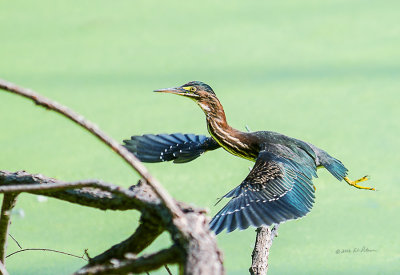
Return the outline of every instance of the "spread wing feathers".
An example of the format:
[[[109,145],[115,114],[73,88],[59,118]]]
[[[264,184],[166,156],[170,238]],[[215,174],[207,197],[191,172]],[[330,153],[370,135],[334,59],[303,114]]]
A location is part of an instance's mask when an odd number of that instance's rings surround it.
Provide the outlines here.
[[[261,151],[253,168],[247,177],[238,187],[227,193],[224,197],[233,198],[217,214],[210,223],[210,227],[217,234],[226,228],[228,233],[236,229],[242,230],[248,228],[250,225],[256,227],[263,225],[277,224],[281,222],[302,217],[308,213],[312,208],[315,196],[311,176],[315,174],[316,168],[314,161],[308,161],[309,166],[303,163],[299,163],[293,160],[264,150],[265,151]]]
[[[173,160],[174,163],[183,163],[191,161],[195,159],[205,152],[207,151],[216,149],[220,147],[216,141],[212,138],[201,135],[187,134],[176,133],[172,134],[159,134],[157,135],[149,134],[141,136],[132,136],[130,140],[124,140],[124,147],[126,148],[142,161],[145,162],[160,162]]]

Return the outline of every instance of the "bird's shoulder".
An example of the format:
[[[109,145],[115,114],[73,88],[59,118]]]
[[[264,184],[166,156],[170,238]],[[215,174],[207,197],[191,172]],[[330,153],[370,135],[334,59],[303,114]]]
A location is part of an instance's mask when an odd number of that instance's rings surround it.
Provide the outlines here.
[[[251,133],[251,136],[258,141],[261,150],[265,150],[278,155],[291,158],[296,157],[296,156],[301,158],[305,157],[310,158],[314,160],[316,156],[314,151],[312,147],[308,143],[298,139],[290,137],[286,135],[279,133],[271,131],[260,131]]]

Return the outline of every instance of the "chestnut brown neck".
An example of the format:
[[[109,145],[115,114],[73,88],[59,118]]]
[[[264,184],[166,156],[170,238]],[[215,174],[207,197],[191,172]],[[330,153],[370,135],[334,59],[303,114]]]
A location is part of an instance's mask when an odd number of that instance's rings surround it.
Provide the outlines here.
[[[227,122],[225,114],[223,107],[219,101],[215,96],[209,96],[206,100],[202,99],[197,102],[204,112],[206,116],[208,130],[212,137],[227,151],[233,154],[243,158],[249,159],[254,161],[257,156],[258,152],[254,152],[254,146],[249,142],[250,140],[247,133],[242,132],[231,127]]]

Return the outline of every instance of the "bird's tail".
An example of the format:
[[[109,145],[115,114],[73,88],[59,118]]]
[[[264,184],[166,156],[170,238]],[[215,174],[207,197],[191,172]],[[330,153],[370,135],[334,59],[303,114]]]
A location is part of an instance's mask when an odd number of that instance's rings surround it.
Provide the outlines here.
[[[340,181],[345,177],[347,176],[348,170],[341,161],[335,158],[330,155],[325,151],[309,143],[307,144],[313,149],[316,154],[317,158],[317,164],[318,166],[322,165],[323,166],[336,178]]]
[[[321,164],[335,177],[339,180],[341,181],[344,177],[346,177],[348,170],[343,164],[341,161],[329,156],[331,158]]]
[[[321,165],[325,167],[332,175],[340,181],[347,175],[348,171],[348,170],[343,164],[341,161],[331,156],[326,152],[323,150],[318,148],[317,156],[318,156],[319,165]]]
[[[191,161],[195,159],[205,152],[207,151],[216,149],[220,147],[212,138],[201,135],[175,133],[173,134],[159,134],[157,135],[149,134],[141,136],[132,136],[130,140],[124,140],[124,147],[134,154],[140,160],[144,162],[157,162],[172,161],[175,163],[183,163]]]

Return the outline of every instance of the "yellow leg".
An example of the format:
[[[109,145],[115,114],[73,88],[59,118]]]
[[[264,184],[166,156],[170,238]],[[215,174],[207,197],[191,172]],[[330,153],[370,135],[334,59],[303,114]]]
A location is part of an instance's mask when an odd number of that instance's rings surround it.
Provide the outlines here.
[[[365,181],[369,179],[368,175],[363,177],[357,180],[353,181],[348,178],[349,177],[344,177],[344,180],[350,185],[359,189],[374,190],[375,190],[375,188],[369,187],[364,187],[357,184],[357,183]]]

